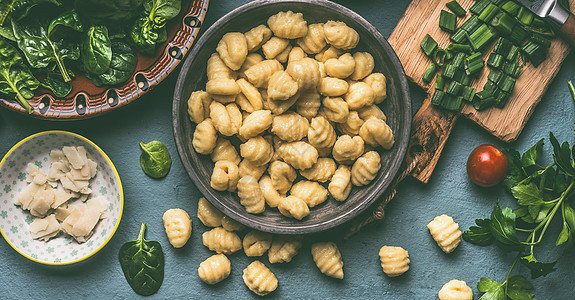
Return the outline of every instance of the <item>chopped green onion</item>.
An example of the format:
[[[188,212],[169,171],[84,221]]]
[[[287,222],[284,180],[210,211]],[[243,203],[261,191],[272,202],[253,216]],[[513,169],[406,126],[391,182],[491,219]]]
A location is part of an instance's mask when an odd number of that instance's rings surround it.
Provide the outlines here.
[[[433,95],[431,100],[432,104],[439,106],[442,102],[443,99],[446,93],[440,90],[436,90]]]
[[[516,81],[515,79],[510,76],[502,76],[498,83],[498,88],[502,91],[509,93],[511,93],[515,85]]]
[[[484,62],[482,58],[482,56],[480,52],[476,52],[476,53],[466,58],[465,63],[465,68],[467,75],[471,76],[472,75],[477,73],[481,71],[481,70],[484,66]]]
[[[511,42],[516,45],[522,45],[524,40],[528,38],[529,36],[529,32],[528,32],[521,26],[515,26],[511,35],[508,37]]]
[[[532,24],[534,19],[534,15],[531,11],[524,7],[520,7],[519,11],[517,15],[517,20],[518,18],[519,22],[525,25],[530,25]]]
[[[541,45],[547,47],[545,48],[550,48],[551,44],[551,41],[547,38],[539,34],[535,33],[534,32],[531,36],[531,40]]]
[[[446,92],[448,94],[455,96],[459,96],[461,91],[462,85],[458,82],[456,81],[452,81],[448,86]]]
[[[454,56],[454,57],[451,64],[458,68],[463,68],[463,63],[465,59],[468,56],[464,53],[460,53],[462,52],[458,53]]]
[[[449,64],[445,66],[443,71],[442,76],[449,79],[453,79],[454,76],[457,70],[457,68],[453,65]]]
[[[428,57],[432,57],[432,56],[438,45],[436,41],[428,34],[424,37],[424,38],[420,44],[421,47],[423,51]]]
[[[499,7],[501,7],[503,3],[504,2],[507,0],[491,0],[491,2]]]
[[[572,81],[568,81],[568,86],[569,88],[574,101],[575,101],[575,88]]]
[[[491,93],[487,91],[484,90],[475,94],[475,96],[473,100],[473,105],[476,110],[481,110],[491,106],[495,103],[495,99]]]
[[[445,85],[445,81],[442,75],[438,75],[436,78],[435,87],[436,90],[443,90]]]
[[[496,96],[495,97],[495,105],[500,108],[503,108],[507,102],[510,97],[510,94],[506,92],[499,90]]]
[[[504,61],[505,61],[503,56],[494,52],[492,53],[491,53],[486,64],[492,68],[496,69],[500,69],[503,65]]]
[[[538,66],[545,60],[546,56],[546,48],[538,43],[537,43],[533,41],[530,41],[521,47],[521,51],[524,52],[527,57],[532,64],[536,67]]]
[[[444,10],[441,10],[439,23],[439,27],[445,31],[451,33],[455,31],[456,27],[457,19],[456,15]]]
[[[505,74],[498,70],[491,70],[488,76],[488,80],[495,83],[498,83],[501,77],[505,75]]]
[[[510,50],[513,45],[509,40],[503,37],[500,37],[497,41],[494,50],[494,52],[501,55],[505,57],[507,57],[508,54]]]
[[[448,110],[453,111],[457,111],[461,108],[462,100],[460,97],[455,97],[449,94],[445,94],[441,102],[440,106],[445,109]]]
[[[514,78],[517,78],[520,72],[521,68],[518,63],[519,62],[511,62],[507,61],[509,62],[505,62],[502,69],[504,73]]]
[[[485,91],[489,91],[494,96],[497,91],[498,87],[497,87],[496,83],[489,81],[487,81],[484,86],[483,89]]]
[[[434,59],[433,59],[436,65],[440,67],[444,66],[447,54],[445,50],[441,48],[437,48],[434,55]]]
[[[469,11],[473,14],[477,15],[481,14],[481,12],[485,10],[486,7],[490,4],[491,4],[491,1],[487,0],[479,0],[471,7]]]
[[[474,15],[472,16],[460,26],[460,30],[461,29],[469,33],[470,33],[474,31],[480,26],[482,25],[482,23],[478,18],[478,16]]]
[[[467,40],[468,33],[464,30],[461,28],[460,28],[456,30],[456,31],[450,38],[453,42],[461,44],[461,43],[465,43]]]
[[[469,85],[471,83],[471,79],[473,79],[469,76],[463,71],[461,74],[460,78],[457,80],[463,85]]]
[[[498,7],[494,4],[490,3],[479,15],[479,20],[484,22],[487,23],[491,22],[491,21],[500,11],[499,7]]]
[[[464,17],[466,14],[466,12],[464,8],[456,1],[452,1],[447,3],[446,4],[447,8],[449,8],[453,13],[459,17]]]
[[[468,102],[472,102],[473,98],[475,95],[476,89],[472,87],[468,86],[463,86],[461,94],[464,101]]]
[[[517,23],[514,18],[510,16],[506,13],[502,12],[496,16],[492,21],[491,24],[496,31],[502,36],[508,36],[512,34],[513,30]]]
[[[487,25],[484,24],[481,26],[476,30],[472,33],[470,34],[468,38],[474,50],[479,51],[481,50],[493,40],[496,36],[490,29]]]
[[[448,51],[452,51],[459,52],[457,53],[463,52],[467,53],[471,51],[471,46],[464,44],[458,44],[454,43],[456,44],[451,44],[445,49]]]
[[[521,6],[514,1],[507,1],[506,3],[501,6],[501,9],[513,16],[516,16]]]
[[[520,50],[517,46],[513,45],[509,50],[506,57],[506,60],[512,62],[516,61],[518,59],[519,51]]]
[[[431,63],[426,70],[422,77],[423,82],[428,83],[430,83],[434,76],[435,76],[437,69],[435,63]]]

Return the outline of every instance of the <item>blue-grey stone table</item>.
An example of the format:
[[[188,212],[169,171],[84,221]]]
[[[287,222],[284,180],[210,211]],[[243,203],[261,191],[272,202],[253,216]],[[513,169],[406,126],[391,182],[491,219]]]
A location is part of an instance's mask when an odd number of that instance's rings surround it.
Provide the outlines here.
[[[408,299],[435,299],[443,284],[454,278],[465,281],[474,291],[475,299],[480,298],[476,284],[483,275],[503,282],[515,256],[493,247],[480,247],[464,242],[450,255],[444,254],[431,237],[425,225],[437,215],[446,214],[453,216],[463,230],[469,228],[476,218],[487,218],[497,200],[504,206],[513,206],[513,200],[501,186],[488,189],[477,187],[468,180],[465,167],[468,154],[478,145],[488,143],[503,147],[511,146],[523,151],[553,131],[560,141],[574,142],[575,105],[565,83],[575,79],[575,56],[571,54],[532,116],[518,140],[510,145],[505,145],[465,118],[458,121],[429,184],[422,184],[412,179],[405,180],[399,187],[399,192],[387,208],[385,220],[368,227],[347,241],[343,241],[337,236],[317,236],[307,239],[299,253],[291,263],[270,265],[279,281],[279,287],[271,296],[289,299],[323,298]],[[50,129],[69,130],[91,139],[107,153],[118,169],[125,191],[125,206],[122,221],[114,237],[100,252],[87,260],[70,266],[47,266],[30,261],[13,250],[4,240],[0,238],[0,299],[127,299],[140,298],[127,284],[118,261],[118,251],[123,243],[136,238],[142,221],[148,224],[146,238],[162,242],[166,260],[164,284],[151,299],[258,298],[243,284],[242,271],[251,261],[241,252],[231,255],[232,271],[228,279],[214,286],[205,285],[197,276],[198,264],[213,254],[201,243],[201,235],[206,229],[196,217],[197,201],[201,196],[180,163],[172,133],[171,112],[172,96],[178,72],[168,77],[161,85],[134,103],[96,118],[71,122],[60,122],[37,120],[0,108],[0,156],[4,155],[16,142],[34,133]],[[575,299],[575,252],[570,248],[559,263],[557,272],[533,281],[538,299]],[[387,37],[392,31],[409,4],[408,0],[387,1],[341,0],[340,3],[354,10],[372,23]],[[139,165],[139,141],[160,140],[166,144],[174,160],[170,174],[162,180],[154,180],[144,174]],[[343,255],[345,280],[338,280],[323,276],[316,267],[310,254],[310,243],[318,239],[335,239]],[[184,209],[193,217],[193,232],[190,241],[181,249],[172,249],[164,232],[162,218],[164,211],[175,206]],[[402,246],[409,251],[412,266],[407,273],[397,278],[389,278],[382,272],[377,251],[384,245]],[[248,1],[242,0],[212,0],[203,26],[208,26],[227,12]],[[415,86],[411,91],[414,110],[418,108],[424,96]],[[561,254],[553,247],[539,251],[541,258],[553,258]],[[546,242],[552,245],[561,229],[554,223]],[[528,270],[520,264],[514,272],[528,276]],[[546,158],[550,157],[550,145],[546,139]]]

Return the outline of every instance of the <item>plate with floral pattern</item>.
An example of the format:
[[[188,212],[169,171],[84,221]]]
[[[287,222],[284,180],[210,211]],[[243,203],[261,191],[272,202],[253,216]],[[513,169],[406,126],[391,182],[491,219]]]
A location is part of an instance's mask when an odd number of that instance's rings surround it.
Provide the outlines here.
[[[89,140],[77,134],[63,131],[46,131],[29,136],[12,147],[0,162],[0,231],[7,242],[18,252],[27,258],[42,264],[55,265],[64,265],[79,262],[95,254],[107,244],[114,234],[120,222],[123,210],[123,191],[120,179],[116,169],[109,157],[95,144]],[[33,164],[46,174],[50,168],[50,152],[54,149],[61,149],[65,146],[83,146],[86,150],[87,156],[97,164],[97,173],[90,181],[91,197],[101,196],[108,200],[107,217],[99,221],[95,228],[92,236],[85,243],[79,243],[72,237],[62,232],[48,241],[42,241],[33,239],[29,231],[29,227],[35,217],[27,211],[14,204],[15,199],[28,186],[26,170],[29,164]],[[80,199],[70,199],[69,204],[74,205]]]

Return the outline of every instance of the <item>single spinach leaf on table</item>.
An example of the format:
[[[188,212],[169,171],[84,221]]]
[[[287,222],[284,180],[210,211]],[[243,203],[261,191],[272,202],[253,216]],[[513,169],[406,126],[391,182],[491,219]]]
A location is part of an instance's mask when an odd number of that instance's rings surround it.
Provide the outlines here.
[[[140,146],[143,151],[140,157],[140,163],[143,170],[148,176],[155,178],[161,178],[167,175],[170,169],[172,161],[170,155],[166,146],[158,141],[152,141],[146,144],[140,141]]]
[[[95,74],[101,74],[105,72],[109,69],[112,58],[112,53],[111,42],[108,36],[107,26],[99,25],[97,26],[91,26],[84,34],[81,44],[81,54],[83,65],[88,72]]]
[[[109,69],[102,74],[96,75],[90,74],[86,74],[94,83],[97,86],[112,86],[120,84],[129,79],[136,69],[137,63],[137,55],[131,47],[125,43],[120,41],[112,41],[111,47],[112,51],[112,57]]]
[[[4,94],[11,97],[15,97],[18,102],[25,108],[28,113],[32,113],[33,109],[31,105],[25,100],[34,97],[34,92],[38,87],[40,83],[34,76],[26,64],[24,59],[20,53],[14,46],[10,45],[7,41],[0,39],[0,94]]]
[[[138,294],[146,296],[156,293],[162,285],[164,277],[164,256],[161,245],[158,241],[149,240],[145,240],[144,236],[146,228],[145,223],[142,223],[137,240],[127,242],[119,249],[119,260],[126,279],[133,290]]]
[[[17,40],[18,46],[25,56],[29,64],[34,68],[45,68],[52,63],[55,63],[65,82],[72,81],[68,69],[65,64],[65,60],[77,60],[80,56],[79,46],[76,42],[67,40],[63,38],[57,39],[53,42],[48,35],[48,24],[39,20],[33,20],[26,24],[12,23],[14,34]]]

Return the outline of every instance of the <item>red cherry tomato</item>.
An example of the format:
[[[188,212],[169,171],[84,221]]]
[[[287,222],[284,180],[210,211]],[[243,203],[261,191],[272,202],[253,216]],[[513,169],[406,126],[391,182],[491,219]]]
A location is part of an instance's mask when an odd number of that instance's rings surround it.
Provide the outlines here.
[[[502,151],[491,145],[486,144],[476,147],[470,154],[467,163],[467,173],[469,177],[473,182],[482,187],[490,187],[495,185],[502,181],[508,169],[508,159]]]

